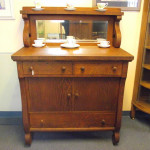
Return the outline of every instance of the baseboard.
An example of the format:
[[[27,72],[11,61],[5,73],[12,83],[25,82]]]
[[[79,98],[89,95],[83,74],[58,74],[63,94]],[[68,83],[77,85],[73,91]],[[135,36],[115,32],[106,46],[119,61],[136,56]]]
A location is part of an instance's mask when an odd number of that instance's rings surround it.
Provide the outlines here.
[[[18,125],[22,124],[22,112],[20,111],[0,111],[0,125]],[[131,111],[123,111],[122,114],[124,116],[129,116],[130,112]]]
[[[22,124],[22,112],[20,111],[0,111],[0,125],[18,125]]]
[[[22,111],[0,111],[0,118],[22,118]]]

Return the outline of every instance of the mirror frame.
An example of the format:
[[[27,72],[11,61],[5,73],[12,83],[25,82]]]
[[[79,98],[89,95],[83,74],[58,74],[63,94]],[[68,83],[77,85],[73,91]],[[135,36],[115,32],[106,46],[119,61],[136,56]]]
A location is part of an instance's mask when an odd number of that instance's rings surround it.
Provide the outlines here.
[[[33,11],[32,8],[34,7],[23,7],[23,9],[21,12],[22,15],[24,20],[24,31],[23,35],[24,41],[24,46],[27,47],[31,46],[35,39],[37,39],[36,28],[36,20],[84,20],[93,20],[97,21],[101,20],[104,21],[108,21],[108,27],[107,38],[114,47],[120,47],[121,41],[121,34],[119,26],[119,23],[122,18],[123,13],[120,8],[106,8],[108,9],[104,12],[102,12],[96,11],[96,8],[85,8],[79,7],[74,11],[68,11],[64,10],[64,7],[44,7],[44,10],[42,11]],[[90,43],[84,42],[86,43],[82,43],[79,45],[85,45],[94,46],[98,44],[96,43]],[[61,44],[62,43],[48,43],[48,45],[53,45],[57,46]]]

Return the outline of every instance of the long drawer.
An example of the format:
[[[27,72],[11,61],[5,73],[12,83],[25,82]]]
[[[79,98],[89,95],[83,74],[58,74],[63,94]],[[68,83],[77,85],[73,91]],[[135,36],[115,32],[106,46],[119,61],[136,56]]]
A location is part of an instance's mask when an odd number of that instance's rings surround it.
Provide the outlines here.
[[[82,128],[99,127],[114,127],[115,121],[115,113],[111,113],[93,112],[52,112],[50,113],[30,113],[30,127],[33,128]]]
[[[24,74],[29,75],[41,75],[45,74],[50,75],[54,75],[61,74],[59,75],[66,74],[72,74],[72,63],[68,62],[24,62],[23,64],[23,68]]]
[[[111,75],[120,76],[122,72],[122,63],[118,62],[98,62],[100,63],[94,62],[76,62],[75,64],[74,62],[74,66],[73,70],[74,74],[81,75],[87,75],[85,74],[89,75],[93,74],[94,75]]]

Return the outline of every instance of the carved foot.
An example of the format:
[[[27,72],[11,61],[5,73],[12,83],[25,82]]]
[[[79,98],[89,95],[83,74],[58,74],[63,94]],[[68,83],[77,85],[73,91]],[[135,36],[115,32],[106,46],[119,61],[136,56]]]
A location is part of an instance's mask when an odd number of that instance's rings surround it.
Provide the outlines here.
[[[25,144],[27,145],[31,145],[32,139],[31,133],[25,133]]]
[[[132,105],[130,115],[130,117],[133,121],[135,118],[135,110],[136,112],[135,108],[136,110],[135,105],[134,107],[132,103]]]
[[[119,132],[114,131],[112,137],[112,139],[113,145],[117,145],[119,141],[120,137],[120,136]]]

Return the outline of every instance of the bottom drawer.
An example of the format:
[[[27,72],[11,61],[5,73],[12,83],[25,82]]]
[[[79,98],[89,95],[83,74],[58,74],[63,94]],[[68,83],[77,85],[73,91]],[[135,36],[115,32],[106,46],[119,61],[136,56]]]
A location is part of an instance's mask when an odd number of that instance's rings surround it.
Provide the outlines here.
[[[115,113],[111,113],[93,112],[53,112],[51,113],[30,113],[30,127],[33,128],[81,128],[98,127],[114,127],[115,123]]]

